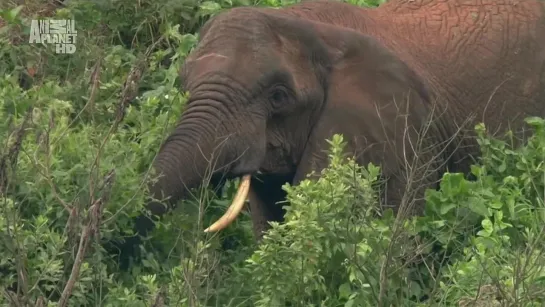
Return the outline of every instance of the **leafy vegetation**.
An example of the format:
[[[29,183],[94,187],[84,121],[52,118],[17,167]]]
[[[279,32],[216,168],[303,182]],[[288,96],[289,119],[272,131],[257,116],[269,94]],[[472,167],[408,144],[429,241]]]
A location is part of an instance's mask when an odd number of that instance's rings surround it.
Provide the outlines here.
[[[250,218],[245,214],[225,231],[213,236],[204,234],[202,228],[223,213],[234,192],[234,184],[227,185],[222,199],[203,189],[198,202],[189,202],[162,222],[141,248],[144,258],[122,271],[104,248],[106,243],[131,233],[131,220],[143,205],[149,165],[158,147],[183,110],[186,97],[178,85],[178,69],[196,41],[198,28],[211,16],[228,7],[247,5],[283,6],[292,2],[277,0],[253,2],[246,0],[191,1],[187,0],[97,1],[72,0],[65,6],[25,0],[24,6],[9,0],[0,7],[0,110],[1,116],[0,189],[0,277],[0,304],[19,306],[403,306],[543,306],[545,302],[545,214],[543,205],[545,186],[545,120],[534,118],[526,120],[536,134],[522,147],[488,137],[482,124],[477,127],[483,158],[471,169],[476,179],[468,182],[461,174],[445,173],[440,191],[428,191],[425,215],[402,220],[390,211],[378,214],[374,183],[378,180],[379,166],[370,165],[362,167],[342,155],[343,137],[337,135],[331,140],[330,167],[322,172],[320,179],[286,187],[290,204],[285,224],[274,224],[259,246],[252,239]],[[67,55],[56,54],[51,46],[28,44],[30,19],[43,17],[74,18],[78,32],[76,53]],[[358,0],[351,3],[373,7],[383,2]]]

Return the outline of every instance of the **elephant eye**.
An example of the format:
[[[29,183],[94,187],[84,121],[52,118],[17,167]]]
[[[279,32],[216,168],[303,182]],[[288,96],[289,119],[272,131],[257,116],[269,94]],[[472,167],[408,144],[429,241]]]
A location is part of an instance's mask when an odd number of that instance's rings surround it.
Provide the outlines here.
[[[280,103],[284,102],[288,99],[288,95],[286,90],[282,87],[275,87],[272,91],[270,97],[271,101],[275,103]]]

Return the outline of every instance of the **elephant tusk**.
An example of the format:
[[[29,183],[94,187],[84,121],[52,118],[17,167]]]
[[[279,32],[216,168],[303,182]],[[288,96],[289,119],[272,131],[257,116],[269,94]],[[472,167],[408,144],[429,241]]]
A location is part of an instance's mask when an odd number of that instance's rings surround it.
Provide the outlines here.
[[[204,230],[204,232],[216,232],[225,228],[233,222],[237,217],[240,213],[244,205],[249,192],[251,175],[244,175],[241,180],[236,194],[230,206],[225,214],[219,219],[209,227]]]

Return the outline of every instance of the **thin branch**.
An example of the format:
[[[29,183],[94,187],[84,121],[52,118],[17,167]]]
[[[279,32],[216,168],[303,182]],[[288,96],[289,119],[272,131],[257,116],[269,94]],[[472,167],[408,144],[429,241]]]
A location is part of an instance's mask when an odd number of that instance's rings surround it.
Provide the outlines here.
[[[58,305],[61,307],[67,306],[69,298],[78,279],[85,254],[91,237],[98,233],[103,207],[109,198],[111,189],[115,176],[115,171],[111,170],[105,177],[103,187],[103,196],[97,199],[91,206],[88,213],[89,221],[82,231],[78,250],[70,277],[63,291]]]

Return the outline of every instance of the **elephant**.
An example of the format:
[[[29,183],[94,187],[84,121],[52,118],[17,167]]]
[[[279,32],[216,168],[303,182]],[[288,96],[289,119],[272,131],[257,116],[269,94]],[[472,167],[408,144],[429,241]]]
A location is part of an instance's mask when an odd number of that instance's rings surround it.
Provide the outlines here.
[[[215,232],[225,229],[239,214],[247,199],[255,237],[260,240],[272,221],[282,222],[285,211],[279,203],[287,196],[281,187],[286,183],[296,185],[309,176],[315,179],[328,164],[326,140],[335,134],[342,134],[346,141],[346,153],[354,156],[357,163],[380,165],[384,183],[380,199],[381,208],[392,208],[395,213],[421,214],[425,189],[437,189],[444,172],[461,172],[469,176],[471,163],[480,154],[474,131],[474,125],[482,121],[490,132],[500,133],[509,128],[525,139],[524,118],[531,116],[545,116],[545,4],[537,0],[391,0],[376,8],[365,8],[341,2],[327,1],[302,2],[281,8],[239,7],[226,10],[208,20],[200,30],[197,45],[187,57],[179,73],[182,86],[189,94],[186,108],[173,131],[163,143],[153,163],[153,168],[162,176],[150,186],[150,202],[145,206],[152,216],[142,214],[135,222],[138,234],[146,234],[153,226],[154,221],[173,208],[179,200],[188,198],[190,189],[201,186],[207,168],[213,178],[242,179],[237,194],[226,214],[204,231]],[[166,207],[156,200],[168,198]]]

